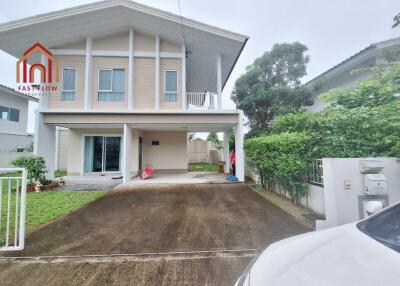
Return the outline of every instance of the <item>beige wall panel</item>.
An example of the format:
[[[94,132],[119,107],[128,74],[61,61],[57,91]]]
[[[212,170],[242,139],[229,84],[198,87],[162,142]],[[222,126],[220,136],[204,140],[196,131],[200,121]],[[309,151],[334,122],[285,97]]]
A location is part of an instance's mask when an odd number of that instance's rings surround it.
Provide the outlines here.
[[[160,59],[160,108],[163,109],[182,109],[182,70],[181,59]],[[178,72],[178,99],[176,103],[165,102],[165,71],[168,70],[177,70]]]
[[[128,58],[108,57],[93,57],[93,70],[92,93],[92,109],[127,109],[128,85]],[[100,102],[97,100],[98,88],[98,72],[100,68],[109,69],[125,69],[125,87],[124,102]]]
[[[163,40],[161,40],[160,43],[160,51],[163,52],[180,53],[181,51],[181,46],[178,44],[170,42]]]
[[[127,32],[125,33],[111,36],[102,38],[94,39],[93,42],[93,50],[110,51],[110,50],[121,51],[128,51],[129,49],[129,33]]]
[[[59,132],[58,151],[58,166],[55,167],[59,170],[67,170],[68,160],[68,146],[69,141],[68,137],[69,131],[67,130],[60,130]]]
[[[151,58],[135,58],[134,69],[134,106],[135,109],[155,109],[155,59]]]
[[[146,51],[155,52],[156,48],[156,40],[154,36],[151,36],[135,32],[134,46],[134,50],[137,51]]]
[[[157,170],[180,169],[187,170],[188,166],[187,149],[187,133],[178,131],[162,131],[146,132],[145,130],[143,139],[144,145],[144,161],[145,165],[151,165]],[[160,146],[151,146],[151,140],[160,140]]]
[[[60,82],[62,79],[62,68],[76,68],[76,76],[75,89],[76,87],[75,100],[73,101],[61,101],[61,84],[60,84],[57,92],[52,92],[48,97],[48,108],[60,108],[64,109],[73,108],[84,108],[84,91],[85,79],[84,81],[85,73],[85,56],[55,56],[56,60],[59,61],[60,67]]]
[[[59,49],[66,49],[81,50],[85,50],[86,48],[86,41],[78,41],[80,42],[71,43],[59,46],[54,47],[54,48]]]

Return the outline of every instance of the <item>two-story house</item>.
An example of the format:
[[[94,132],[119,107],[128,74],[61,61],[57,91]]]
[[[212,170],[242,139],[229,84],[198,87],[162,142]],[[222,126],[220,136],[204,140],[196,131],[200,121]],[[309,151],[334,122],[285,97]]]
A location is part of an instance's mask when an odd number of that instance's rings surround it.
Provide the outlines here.
[[[0,84],[0,152],[5,152],[16,151],[19,149],[29,148],[33,142],[33,134],[27,133],[28,123],[28,116],[29,102],[38,102],[38,99],[18,92],[10,88]],[[0,162],[1,166],[7,166],[9,162]]]
[[[0,25],[0,49],[16,57],[21,57],[26,49],[38,42],[49,50],[57,61],[60,74],[60,89],[40,98],[36,130],[35,152],[45,158],[50,175],[54,171],[56,126],[68,128],[68,160],[67,171],[69,175],[122,174],[125,182],[138,173],[144,166],[149,165],[160,171],[187,170],[188,163],[187,148],[187,132],[225,132],[225,158],[229,158],[229,146],[227,131],[235,128],[236,172],[240,181],[244,181],[243,116],[241,110],[225,110],[222,105],[222,91],[247,41],[248,37],[169,13],[127,0],[108,0],[18,20]],[[46,67],[47,61],[42,56],[42,64]],[[224,170],[229,171],[228,160]]]

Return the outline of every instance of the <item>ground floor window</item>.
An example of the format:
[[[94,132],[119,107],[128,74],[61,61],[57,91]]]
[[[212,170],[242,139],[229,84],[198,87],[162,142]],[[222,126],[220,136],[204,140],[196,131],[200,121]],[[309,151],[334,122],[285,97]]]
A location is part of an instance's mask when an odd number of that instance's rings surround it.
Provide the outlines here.
[[[121,137],[111,136],[85,136],[84,147],[84,172],[111,172],[120,171],[120,161],[121,141]]]

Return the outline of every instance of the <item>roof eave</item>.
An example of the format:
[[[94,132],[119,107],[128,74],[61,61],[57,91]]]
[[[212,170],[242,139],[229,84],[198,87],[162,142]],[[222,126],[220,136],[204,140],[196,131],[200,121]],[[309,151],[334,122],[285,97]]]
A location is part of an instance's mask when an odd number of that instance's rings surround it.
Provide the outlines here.
[[[141,12],[153,15],[197,29],[227,38],[241,42],[247,41],[248,36],[233,32],[203,23],[167,12],[148,6],[127,0],[107,0],[83,5],[47,13],[12,21],[4,23],[0,25],[0,32],[8,31],[48,21],[64,18],[69,16],[91,12],[102,9],[120,6],[137,10]]]

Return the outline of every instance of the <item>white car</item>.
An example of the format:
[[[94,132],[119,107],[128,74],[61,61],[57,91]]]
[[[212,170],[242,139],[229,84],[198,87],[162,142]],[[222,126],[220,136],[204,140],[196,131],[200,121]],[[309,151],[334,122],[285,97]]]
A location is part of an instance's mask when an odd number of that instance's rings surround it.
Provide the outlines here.
[[[250,263],[234,286],[314,286],[337,285],[366,286],[370,285],[379,286],[400,285],[400,203],[383,210],[359,222],[292,237],[272,244]]]

